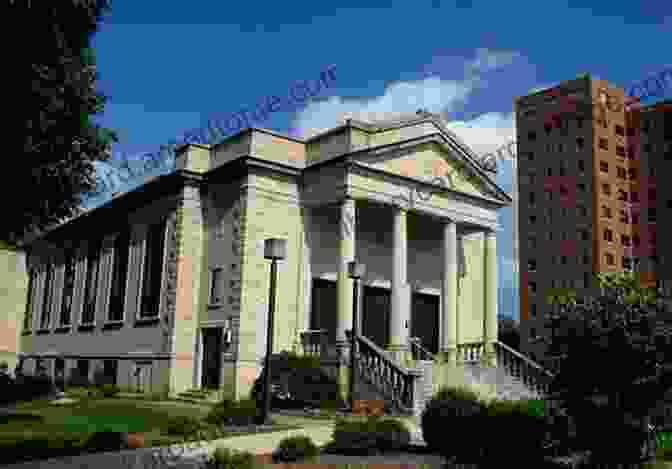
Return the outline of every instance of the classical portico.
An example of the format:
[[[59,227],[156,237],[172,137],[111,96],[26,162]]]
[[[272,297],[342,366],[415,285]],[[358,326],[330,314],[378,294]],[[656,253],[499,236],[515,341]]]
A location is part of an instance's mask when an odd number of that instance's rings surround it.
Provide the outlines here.
[[[486,227],[476,227],[472,224],[446,218],[435,219],[441,228],[441,274],[439,334],[440,340],[439,351],[446,362],[455,364],[457,360],[457,349],[460,342],[458,325],[460,314],[470,314],[469,310],[460,312],[458,305],[459,268],[458,263],[458,230],[461,236],[483,233],[482,253],[484,281],[479,283],[484,300],[484,310],[482,328],[482,339],[489,344],[497,338],[497,285],[496,238],[494,229]],[[409,341],[410,334],[412,286],[408,277],[408,224],[409,206],[389,205],[392,212],[392,226],[379,228],[388,228],[392,234],[392,248],[389,259],[391,267],[390,310],[389,323],[378,325],[389,329],[389,344],[386,348],[394,360],[402,364],[410,364]],[[358,206],[367,200],[345,197],[339,202],[340,220],[340,237],[338,242],[339,266],[337,281],[337,342],[343,349],[347,349],[346,330],[351,329],[353,313],[353,281],[348,278],[347,263],[356,259]],[[427,215],[419,210],[418,216]]]

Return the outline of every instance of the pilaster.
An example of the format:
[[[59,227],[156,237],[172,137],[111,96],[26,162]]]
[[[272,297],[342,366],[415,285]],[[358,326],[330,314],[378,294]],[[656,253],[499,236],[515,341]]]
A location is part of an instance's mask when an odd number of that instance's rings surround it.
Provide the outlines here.
[[[484,305],[484,336],[485,350],[484,359],[487,365],[492,367],[496,367],[496,359],[494,347],[494,343],[497,339],[498,335],[497,312],[498,307],[497,300],[497,269],[496,246],[496,231],[489,230],[485,233],[484,246],[484,289],[484,294],[485,298]]]
[[[451,220],[447,220],[444,224],[443,231],[443,268],[442,291],[442,311],[441,324],[443,333],[442,338],[441,350],[445,361],[451,364],[455,364],[457,356],[457,343],[458,285],[458,258],[457,235],[457,226],[455,222]]]

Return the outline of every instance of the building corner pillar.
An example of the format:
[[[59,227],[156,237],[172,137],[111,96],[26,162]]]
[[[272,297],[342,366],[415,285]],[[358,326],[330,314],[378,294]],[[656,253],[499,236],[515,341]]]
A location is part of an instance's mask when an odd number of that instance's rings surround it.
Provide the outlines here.
[[[349,342],[345,331],[351,328],[353,316],[353,280],[349,278],[348,269],[348,263],[355,260],[356,226],[356,209],[354,199],[347,197],[340,204],[339,264],[337,282],[337,305],[336,346],[338,353],[338,359],[337,378],[340,397],[346,402],[348,401],[349,387]]]
[[[442,260],[443,264],[442,293],[441,301],[442,309],[441,322],[442,334],[441,353],[444,362],[450,365],[457,365],[457,319],[458,299],[457,295],[458,281],[458,257],[457,234],[457,224],[451,220],[447,220],[443,226],[443,253]]]
[[[498,339],[498,332],[497,315],[498,311],[497,294],[497,267],[496,244],[496,231],[490,230],[485,233],[484,246],[484,333],[485,354],[484,359],[487,366],[496,367],[495,341]]]
[[[409,336],[410,316],[410,287],[407,276],[408,258],[407,221],[407,210],[403,207],[395,207],[393,223],[393,244],[392,267],[391,298],[391,311],[389,323],[389,345],[388,349],[393,359],[402,366],[406,366],[411,359],[408,340]]]

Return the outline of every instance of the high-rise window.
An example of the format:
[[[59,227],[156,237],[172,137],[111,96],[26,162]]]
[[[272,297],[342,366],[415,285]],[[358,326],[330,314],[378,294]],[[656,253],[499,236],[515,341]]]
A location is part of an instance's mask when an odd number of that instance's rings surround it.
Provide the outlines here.
[[[578,160],[578,168],[581,172],[585,171],[585,161],[583,160]]]
[[[613,254],[609,253],[605,253],[605,260],[607,265],[614,265],[614,258]]]
[[[604,195],[611,195],[610,185],[608,184],[602,184],[602,191]]]
[[[606,229],[605,228],[603,237],[604,241],[612,242],[611,241],[613,240],[612,231],[608,229]]]
[[[210,300],[209,303],[214,305],[221,303],[223,294],[222,291],[222,284],[223,268],[214,268],[211,272]]]
[[[617,146],[616,149],[616,153],[618,156],[625,157],[625,148],[622,146]]]
[[[608,163],[604,161],[600,161],[600,171],[603,172],[608,172]]]
[[[110,322],[122,321],[124,312],[126,291],[126,283],[129,254],[130,236],[130,230],[125,230],[116,237],[114,244],[112,283],[110,292],[108,318]]]
[[[528,133],[528,140],[532,141],[536,140],[536,132],[532,131],[531,131],[529,132]]]
[[[147,233],[145,248],[145,255],[143,273],[142,298],[140,314],[141,318],[149,318],[159,316],[160,296],[160,291],[162,280],[164,257],[165,236],[166,218],[150,226]]]
[[[637,170],[634,168],[629,168],[628,171],[628,176],[630,180],[635,180],[637,176]]]
[[[615,134],[620,136],[624,136],[625,135],[625,131],[623,126],[619,125],[615,125]]]
[[[603,138],[600,138],[599,141],[599,148],[601,149],[608,150],[608,140]]]
[[[48,329],[50,324],[51,312],[51,307],[53,291],[53,266],[47,263],[45,272],[44,295],[43,299],[42,312],[40,322],[40,329]]]
[[[529,260],[528,261],[528,271],[533,272],[535,272],[537,269],[537,264],[536,260],[532,259],[531,259]]]
[[[94,323],[98,281],[100,259],[101,243],[100,239],[90,242],[88,251],[84,306],[83,310],[81,323],[84,325],[89,325]]]
[[[32,324],[34,304],[35,304],[34,297],[36,290],[35,286],[36,274],[36,268],[31,268],[29,273],[28,290],[27,294],[26,311],[25,311],[23,327],[24,331],[28,331],[32,330]]]
[[[71,315],[74,289],[76,258],[74,249],[70,249],[66,252],[64,270],[64,283],[59,325],[62,326],[66,326],[71,324]]]
[[[578,137],[576,140],[576,147],[577,151],[579,151],[583,149],[585,145],[585,141],[583,137]]]

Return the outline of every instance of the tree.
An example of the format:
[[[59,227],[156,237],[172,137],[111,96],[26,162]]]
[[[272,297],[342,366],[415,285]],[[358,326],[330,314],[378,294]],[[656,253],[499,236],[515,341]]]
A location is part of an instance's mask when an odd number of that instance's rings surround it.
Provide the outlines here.
[[[520,350],[520,334],[519,325],[512,317],[500,315],[498,318],[499,323],[498,328],[498,340],[503,343],[516,350]]]
[[[613,431],[624,437],[635,421],[643,431],[655,406],[672,386],[672,319],[666,306],[655,290],[641,287],[633,274],[597,274],[595,285],[601,290],[598,297],[577,301],[576,293],[570,290],[552,290],[547,297],[548,302],[559,306],[560,311],[546,317],[555,329],[551,334],[545,334],[539,340],[548,346],[545,366],[558,372],[551,384],[551,394],[555,395],[575,420],[577,427],[589,435],[601,430],[600,438],[611,445],[595,449],[600,456],[615,455],[621,448],[625,451],[633,447],[625,442],[631,442],[634,438],[613,439],[609,439],[604,432]],[[606,398],[606,402],[600,403],[598,398]]]
[[[12,103],[8,131],[4,132],[6,164],[12,171],[4,173],[7,180],[0,191],[3,199],[12,203],[5,204],[0,232],[0,238],[14,244],[26,235],[40,231],[80,212],[81,197],[96,190],[94,161],[108,161],[111,143],[118,141],[116,134],[91,122],[92,115],[102,113],[106,97],[95,90],[97,75],[91,41],[105,12],[110,8],[110,0],[69,0],[50,2],[15,0],[4,6],[0,15],[9,25],[24,25],[30,36],[19,40],[13,49],[9,48],[11,72],[5,76]]]

